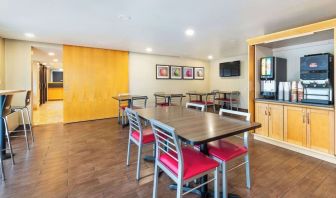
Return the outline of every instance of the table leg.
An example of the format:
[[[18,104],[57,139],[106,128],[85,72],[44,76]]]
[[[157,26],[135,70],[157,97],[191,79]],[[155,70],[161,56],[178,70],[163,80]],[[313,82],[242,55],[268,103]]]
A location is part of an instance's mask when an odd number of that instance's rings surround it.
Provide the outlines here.
[[[6,149],[5,132],[5,128],[4,121],[2,118],[0,121],[0,147],[1,151],[0,152],[2,152],[2,159],[7,159],[11,158],[10,154],[7,154],[5,149]],[[0,107],[1,117],[2,115],[3,110],[4,106],[4,103],[6,99],[6,95],[1,95],[0,98]]]

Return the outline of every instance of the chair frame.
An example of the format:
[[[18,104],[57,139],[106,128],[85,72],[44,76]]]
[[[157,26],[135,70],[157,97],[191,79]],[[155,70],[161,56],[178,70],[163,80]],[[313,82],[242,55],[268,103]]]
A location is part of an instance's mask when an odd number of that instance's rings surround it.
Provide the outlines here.
[[[172,101],[174,98],[179,99],[179,106],[182,106],[183,98],[183,94],[172,94],[169,100],[169,106],[174,105],[172,102]]]
[[[251,184],[250,165],[249,154],[248,145],[249,133],[247,130],[244,134],[243,138],[244,146],[247,150],[247,152],[244,156],[244,162],[239,164],[236,166],[228,170],[227,167],[227,163],[232,160],[243,156],[238,156],[226,162],[214,156],[211,156],[212,158],[220,163],[222,170],[222,186],[223,198],[226,198],[228,193],[227,188],[227,173],[241,166],[245,165],[246,183],[247,188],[249,189],[251,188]],[[250,113],[236,111],[224,109],[220,108],[219,114],[221,117],[223,113],[226,113],[234,115],[244,116],[246,121],[250,121]]]
[[[219,99],[219,100],[221,104],[221,108],[224,108],[224,104],[229,103],[230,107],[230,110],[233,110],[233,105],[236,104],[236,109],[238,112],[240,103],[239,95],[240,97],[240,92],[236,91],[232,91],[234,92],[228,93],[229,95],[229,99],[228,101],[222,100]],[[236,101],[234,98],[236,95]]]
[[[200,111],[204,112],[205,110],[205,105],[196,103],[192,103],[188,102],[186,104],[186,108],[190,109],[188,108],[191,107],[195,107],[196,109],[200,109]]]
[[[218,167],[208,171],[202,173],[193,177],[189,178],[186,180],[183,179],[184,173],[184,163],[182,151],[181,146],[181,142],[178,138],[175,132],[175,129],[156,120],[151,119],[150,121],[152,126],[153,132],[155,136],[155,166],[154,177],[153,194],[153,198],[157,198],[158,180],[160,169],[164,171],[177,185],[177,193],[176,197],[180,198],[184,195],[210,182],[214,181],[214,197],[218,198],[219,194],[218,189]],[[178,175],[176,175],[167,167],[159,160],[160,152],[164,152],[170,156],[178,162]],[[183,185],[195,180],[196,179],[209,174],[214,173],[214,178],[209,180],[206,182],[195,187],[184,193],[183,192]],[[174,151],[177,155],[177,159],[168,152],[169,151]]]
[[[126,165],[129,166],[130,164],[130,160],[131,144],[133,143],[138,146],[138,156],[137,163],[136,180],[138,180],[140,179],[141,159],[142,153],[142,149],[144,145],[154,145],[155,142],[145,143],[147,144],[142,143],[143,137],[143,130],[140,119],[138,113],[133,110],[129,108],[126,108],[125,111],[129,121],[129,136],[127,154],[127,160]],[[136,139],[132,137],[132,132],[134,131],[138,131],[139,135],[139,140],[136,140]],[[153,152],[154,154],[154,149]]]

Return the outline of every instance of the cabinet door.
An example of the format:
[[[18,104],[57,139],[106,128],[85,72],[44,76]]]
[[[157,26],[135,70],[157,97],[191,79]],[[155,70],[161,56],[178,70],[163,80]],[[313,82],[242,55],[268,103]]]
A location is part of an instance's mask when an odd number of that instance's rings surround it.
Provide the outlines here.
[[[334,150],[334,115],[333,111],[323,110],[311,109],[307,109],[307,147],[324,152],[328,153],[333,154]]]
[[[306,146],[306,140],[307,136],[306,127],[306,108],[295,107],[285,106],[284,109],[284,140],[290,143],[291,143],[302,146]]]
[[[282,105],[272,105],[270,104],[268,108],[269,116],[269,137],[271,137],[275,139],[282,140],[283,142],[284,136],[284,110]]]
[[[256,119],[255,118],[256,122],[257,122],[261,124],[261,128],[256,129],[256,133],[261,135],[268,136],[268,104],[258,103],[256,103],[256,109],[255,113]]]

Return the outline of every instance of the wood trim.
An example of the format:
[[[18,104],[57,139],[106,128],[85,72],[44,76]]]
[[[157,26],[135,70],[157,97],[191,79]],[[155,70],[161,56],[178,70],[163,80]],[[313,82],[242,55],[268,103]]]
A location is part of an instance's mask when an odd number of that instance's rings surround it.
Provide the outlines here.
[[[255,102],[254,104],[255,96],[255,47],[254,45],[250,45],[249,47],[248,45],[248,69],[249,83],[248,88],[249,86],[248,99],[248,112],[250,113],[251,117],[251,121],[255,121]]]
[[[334,144],[333,142],[334,148],[334,154],[336,154],[336,133],[335,129],[336,119],[336,108],[334,111],[334,115],[333,130]],[[336,55],[336,26],[334,29],[334,55]],[[335,79],[336,79],[336,62],[334,58],[334,78]],[[336,101],[336,97],[335,90],[334,90],[334,101]],[[334,88],[335,89],[335,80],[334,79],[334,87],[333,85]]]
[[[284,103],[273,101],[255,101],[255,103],[258,103],[273,104],[287,106],[289,106],[303,108],[318,109],[323,110],[334,111],[334,108],[325,107],[319,106],[315,106],[302,104],[298,104]]]
[[[330,112],[329,111],[329,115],[330,129],[330,147],[329,152],[330,154],[334,154],[336,153],[335,150],[335,127],[334,125],[335,115],[334,111]]]
[[[260,36],[248,39],[247,41],[249,45],[253,45],[260,44],[266,42],[271,42],[277,40],[284,40],[290,38],[291,38],[309,33],[312,33],[327,30],[332,29],[336,27],[336,19],[332,19],[324,21],[315,23],[307,25],[278,32]]]

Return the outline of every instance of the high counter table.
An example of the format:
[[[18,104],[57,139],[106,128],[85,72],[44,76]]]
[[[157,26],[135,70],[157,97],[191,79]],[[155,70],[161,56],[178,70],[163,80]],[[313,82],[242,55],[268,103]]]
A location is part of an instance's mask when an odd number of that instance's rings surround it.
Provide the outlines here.
[[[10,156],[6,154],[6,150],[5,133],[5,128],[4,124],[3,119],[1,119],[0,124],[0,148],[3,150],[1,151],[3,155],[2,155],[4,159],[9,158]],[[1,115],[2,117],[3,108],[4,110],[4,105],[6,98],[8,95],[12,95],[16,93],[25,92],[25,90],[0,90],[0,109]]]

